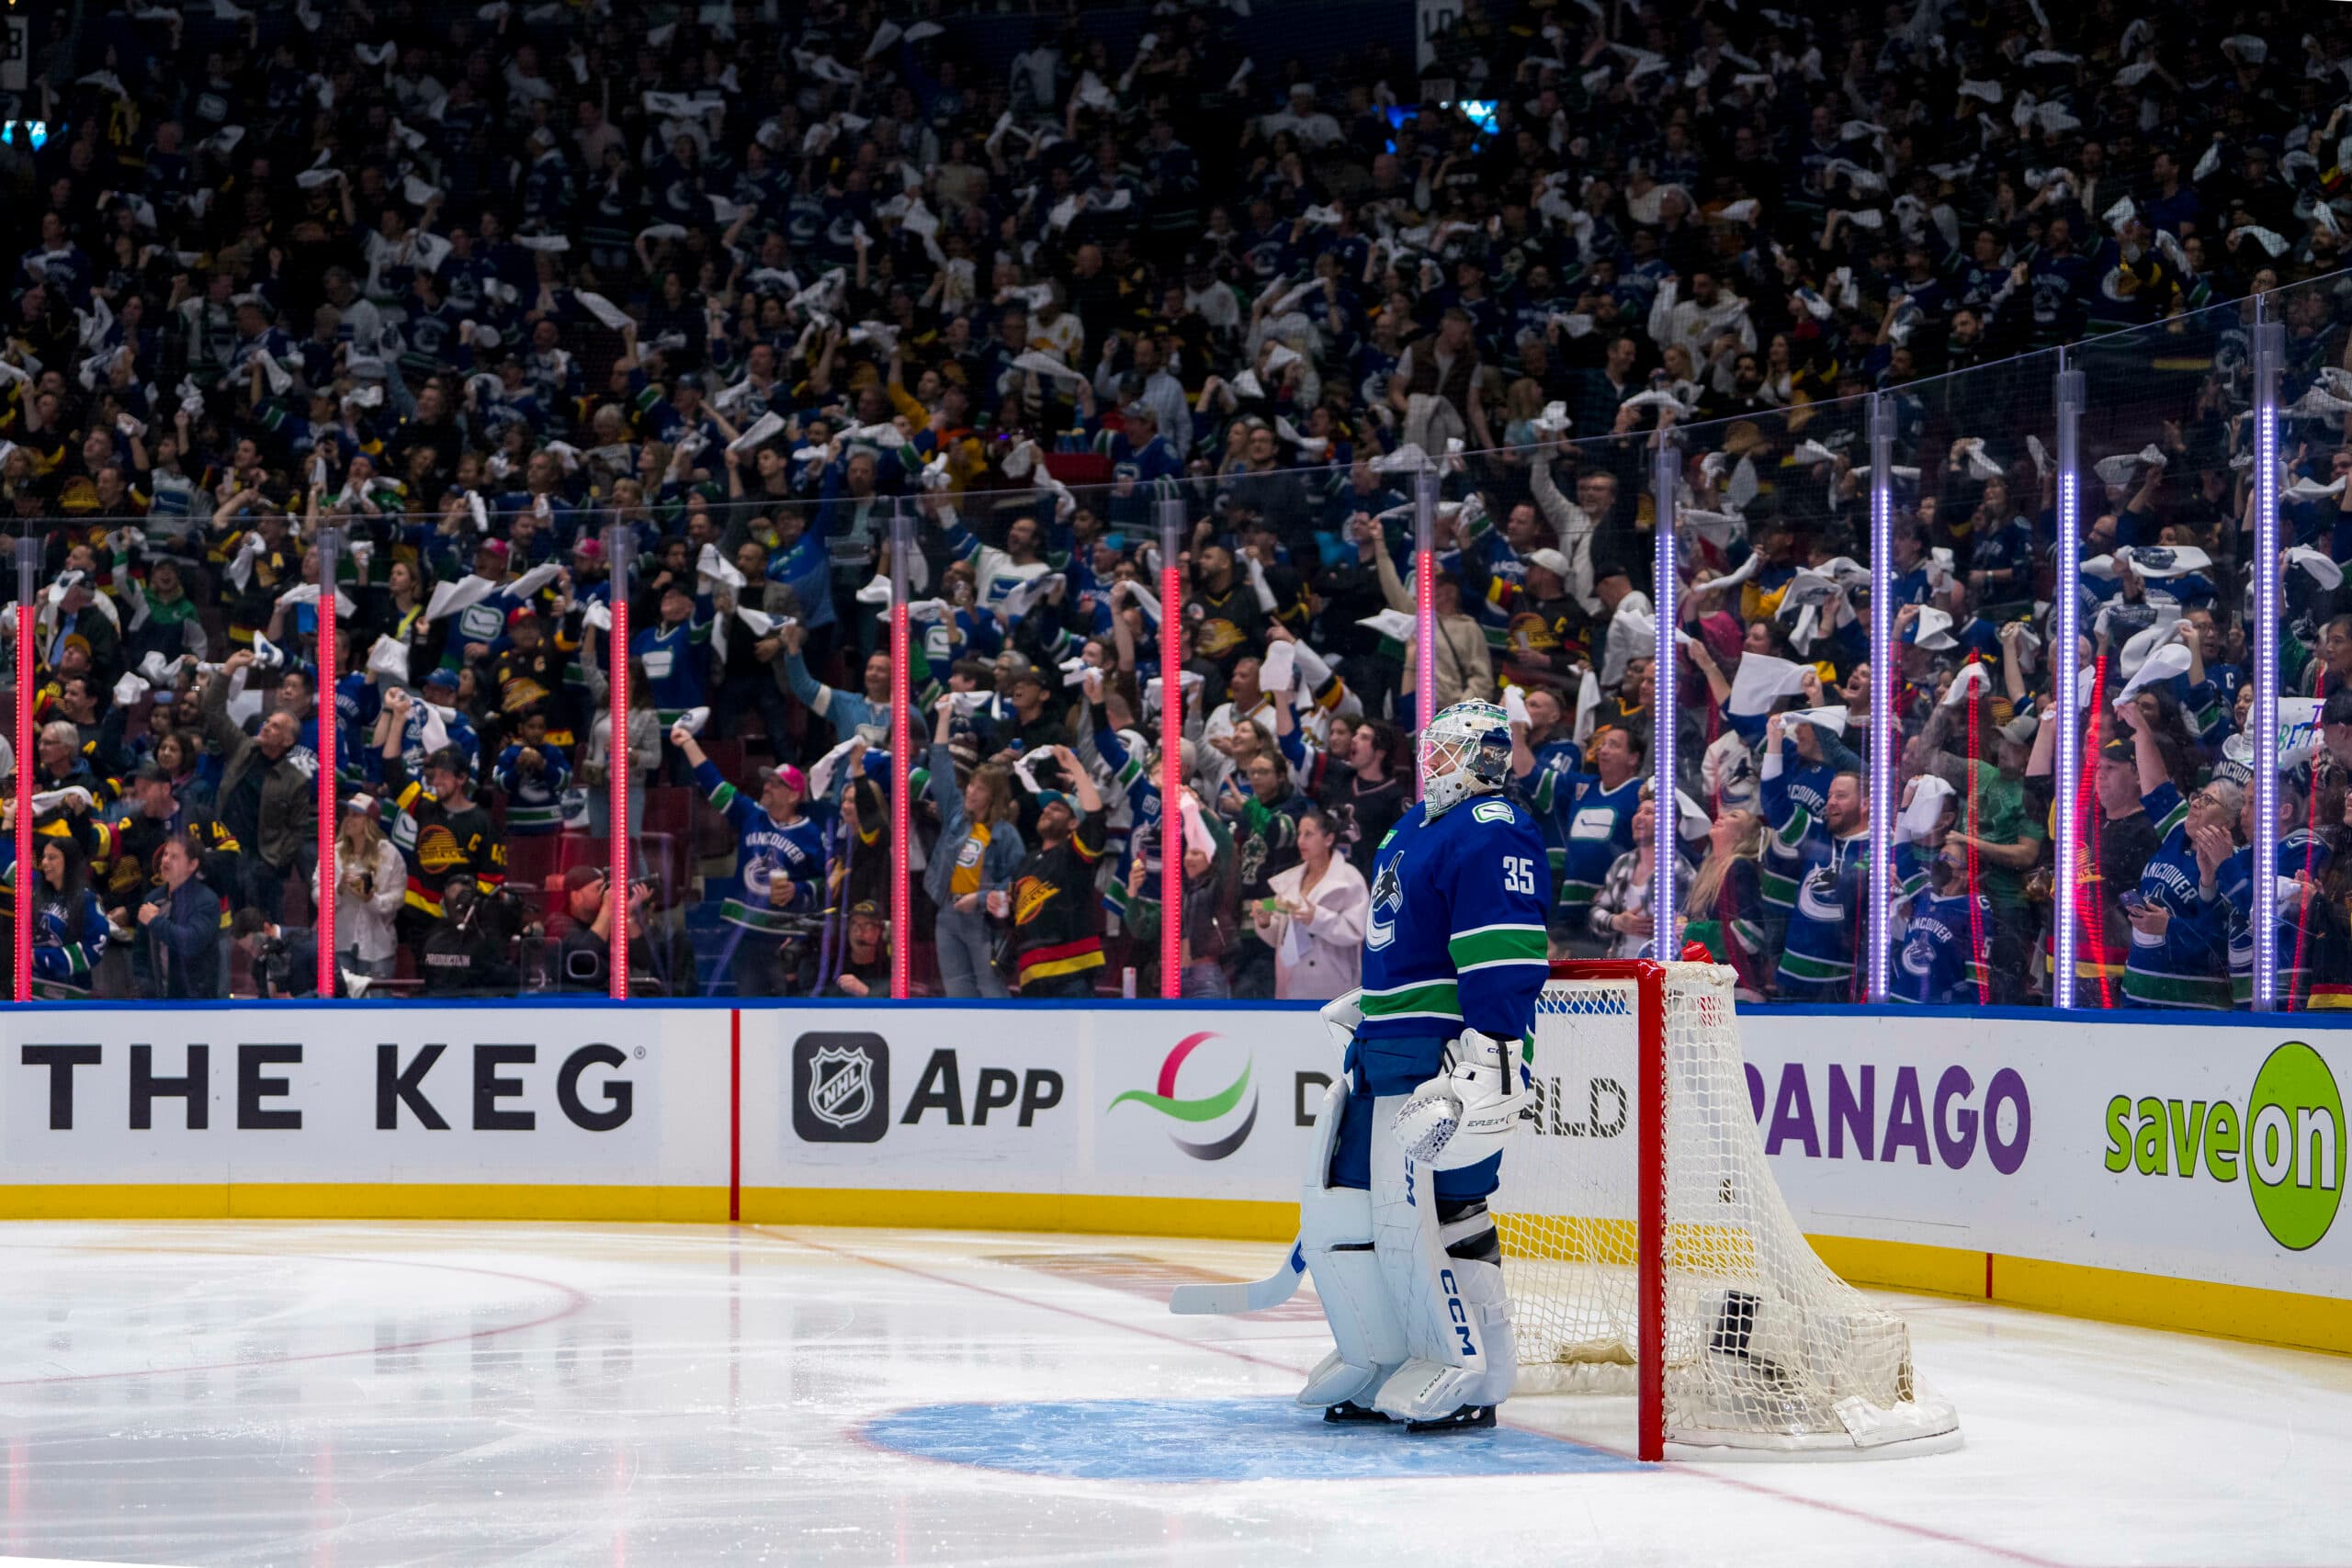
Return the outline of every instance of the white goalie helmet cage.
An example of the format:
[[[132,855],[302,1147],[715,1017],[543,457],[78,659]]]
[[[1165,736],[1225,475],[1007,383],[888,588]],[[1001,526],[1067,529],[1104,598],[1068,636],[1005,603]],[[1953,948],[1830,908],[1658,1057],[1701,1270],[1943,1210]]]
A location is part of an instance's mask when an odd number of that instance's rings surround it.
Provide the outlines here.
[[[1509,719],[1503,708],[1491,703],[1464,700],[1437,713],[1419,737],[1418,762],[1427,816],[1433,819],[1464,799],[1501,791],[1507,782],[1510,759]]]

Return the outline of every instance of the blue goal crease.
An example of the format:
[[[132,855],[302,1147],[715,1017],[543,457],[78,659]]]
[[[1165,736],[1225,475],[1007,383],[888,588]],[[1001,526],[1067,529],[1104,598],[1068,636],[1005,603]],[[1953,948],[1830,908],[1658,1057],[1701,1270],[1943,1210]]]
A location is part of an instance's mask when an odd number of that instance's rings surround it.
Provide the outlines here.
[[[872,1418],[857,1429],[862,1441],[880,1450],[990,1471],[1069,1479],[1175,1483],[1278,1480],[1334,1481],[1638,1472],[1646,1468],[1629,1458],[1563,1438],[1507,1427],[1488,1431],[1415,1438],[1395,1426],[1326,1424],[1317,1412],[1282,1398],[1192,1400],[1159,1399],[998,1403],[961,1402],[908,1407]]]

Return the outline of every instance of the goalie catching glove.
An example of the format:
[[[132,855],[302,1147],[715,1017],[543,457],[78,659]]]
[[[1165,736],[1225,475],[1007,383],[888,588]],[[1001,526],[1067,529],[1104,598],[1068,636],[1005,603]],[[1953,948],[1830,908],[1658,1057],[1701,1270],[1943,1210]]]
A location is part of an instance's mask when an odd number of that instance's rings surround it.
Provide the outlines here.
[[[1444,1070],[1414,1089],[1398,1111],[1392,1129],[1397,1142],[1414,1161],[1438,1170],[1454,1170],[1479,1163],[1501,1152],[1532,1097],[1516,1046],[1467,1028],[1445,1047]]]

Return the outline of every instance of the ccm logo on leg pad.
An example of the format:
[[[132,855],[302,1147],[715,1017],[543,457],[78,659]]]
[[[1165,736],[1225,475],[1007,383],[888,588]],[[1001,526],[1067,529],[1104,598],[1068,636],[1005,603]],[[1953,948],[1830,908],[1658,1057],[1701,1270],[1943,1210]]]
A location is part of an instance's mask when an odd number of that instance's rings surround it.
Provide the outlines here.
[[[1475,1339],[1467,1325],[1466,1312],[1458,1293],[1458,1288],[1452,1269],[1441,1269],[1441,1283],[1447,1299],[1447,1310],[1460,1341],[1460,1349],[1465,1357],[1476,1357],[1478,1352]]]

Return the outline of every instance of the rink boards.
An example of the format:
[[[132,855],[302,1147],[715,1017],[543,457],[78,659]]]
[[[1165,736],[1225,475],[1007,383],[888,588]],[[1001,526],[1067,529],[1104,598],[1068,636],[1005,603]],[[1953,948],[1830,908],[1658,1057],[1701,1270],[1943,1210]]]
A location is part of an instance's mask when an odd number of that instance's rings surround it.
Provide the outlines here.
[[[737,1010],[701,1006],[14,1007],[0,1063],[0,1216],[14,1218],[501,1218],[727,1221],[1290,1238],[1313,1115],[1332,1073],[1331,1051],[1309,1009],[1148,1003],[1005,1007],[852,1003]],[[2352,1221],[2341,1221],[2352,1036],[2313,1018],[2198,1022],[2144,1014],[2058,1022],[2048,1013],[1838,1010],[1743,1012],[1748,1096],[1783,1193],[1825,1257],[1849,1278],[2130,1322],[2352,1352]],[[1594,1060],[1541,1064],[1547,1110],[1535,1138],[1573,1141],[1592,1158],[1630,1157],[1618,1065]]]

